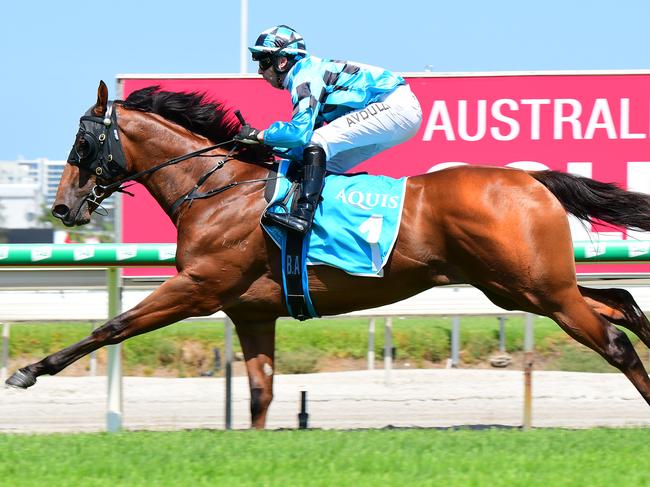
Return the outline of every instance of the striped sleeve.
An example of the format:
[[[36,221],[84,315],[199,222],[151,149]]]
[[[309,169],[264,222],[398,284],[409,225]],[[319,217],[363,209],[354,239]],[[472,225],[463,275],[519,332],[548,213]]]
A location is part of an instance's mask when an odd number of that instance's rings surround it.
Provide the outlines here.
[[[293,106],[293,114],[290,122],[283,122],[279,121],[272,124],[264,131],[265,144],[276,147],[291,148],[307,145],[312,136],[316,120],[320,107],[320,99],[325,88],[321,77],[311,66],[307,66],[297,72],[294,78],[289,79],[289,85]]]

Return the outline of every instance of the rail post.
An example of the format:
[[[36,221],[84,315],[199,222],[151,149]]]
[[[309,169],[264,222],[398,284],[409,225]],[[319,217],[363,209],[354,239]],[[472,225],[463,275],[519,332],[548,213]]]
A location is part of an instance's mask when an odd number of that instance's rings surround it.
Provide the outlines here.
[[[367,370],[374,370],[375,352],[374,353],[375,345],[375,334],[376,320],[373,316],[369,321],[368,340],[367,365]]]
[[[7,377],[8,366],[9,352],[9,345],[10,323],[2,323],[2,350],[0,366],[0,380],[3,384]]]
[[[385,317],[385,332],[384,355],[385,383],[388,387],[391,383],[392,357],[392,317]]]
[[[451,368],[458,368],[460,361],[460,316],[453,316],[452,321],[450,343],[450,351],[451,356],[448,365]],[[453,288],[454,292],[460,292],[459,288]]]
[[[526,313],[525,322],[524,345],[524,397],[523,420],[523,430],[529,430],[532,426],[532,380],[533,358],[534,334],[534,316],[530,313]]]
[[[108,365],[107,369],[108,387],[108,403],[106,419],[107,432],[119,432],[122,428],[123,390],[121,367],[121,344],[116,344],[107,346],[108,352]],[[108,267],[107,272],[108,294],[108,314],[109,320],[118,315],[121,311],[121,269],[114,267]]]
[[[230,318],[226,317],[224,324],[224,345],[225,375],[225,430],[232,430],[232,371],[233,353],[232,340],[233,324]]]
[[[450,364],[451,368],[458,368],[460,361],[460,317],[455,315],[452,319],[451,340],[451,360]]]
[[[503,315],[498,317],[499,325],[499,349],[500,353],[504,354],[506,352],[505,333],[505,323],[506,319]]]

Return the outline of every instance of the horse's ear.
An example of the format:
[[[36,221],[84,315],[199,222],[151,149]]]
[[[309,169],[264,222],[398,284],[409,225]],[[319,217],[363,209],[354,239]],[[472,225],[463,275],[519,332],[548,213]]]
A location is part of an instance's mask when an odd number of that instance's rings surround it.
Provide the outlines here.
[[[106,113],[108,100],[108,90],[106,85],[103,80],[101,80],[98,87],[97,96],[97,101],[92,111],[95,116],[102,116]]]

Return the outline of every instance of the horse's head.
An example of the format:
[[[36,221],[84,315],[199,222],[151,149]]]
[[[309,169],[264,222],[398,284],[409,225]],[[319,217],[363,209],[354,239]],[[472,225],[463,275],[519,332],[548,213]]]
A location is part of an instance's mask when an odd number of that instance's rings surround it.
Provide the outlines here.
[[[100,81],[97,94],[97,101],[80,119],[80,125],[59,184],[55,200],[52,207],[52,214],[67,226],[83,225],[89,223],[92,212],[98,208],[101,202],[117,189],[113,183],[126,173],[126,163],[118,135],[117,118],[111,102],[108,101],[108,91],[104,82]]]

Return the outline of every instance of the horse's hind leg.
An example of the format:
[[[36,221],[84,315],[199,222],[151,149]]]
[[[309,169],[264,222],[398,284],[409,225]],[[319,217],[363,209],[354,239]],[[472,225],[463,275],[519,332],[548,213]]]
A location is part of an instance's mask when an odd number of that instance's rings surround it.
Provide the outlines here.
[[[519,309],[550,317],[574,339],[600,354],[609,363],[624,373],[637,389],[645,400],[650,404],[650,379],[641,361],[626,334],[611,324],[607,320],[629,327],[632,331],[642,330],[647,334],[647,320],[641,312],[641,317],[637,316],[638,307],[629,294],[623,290],[603,290],[617,292],[607,292],[571,286],[567,290],[547,293],[534,293],[537,299],[518,299],[514,296],[508,297],[483,288],[487,296],[496,304],[507,309]],[[584,298],[580,293],[590,296]]]
[[[637,304],[632,296],[627,290],[615,288],[605,289],[595,289],[582,286],[578,286],[581,293],[589,305],[598,313],[606,319],[611,322],[624,327],[636,334],[643,342],[646,346],[650,348],[650,322]]]
[[[650,404],[650,379],[627,335],[607,321],[608,320],[629,328],[640,336],[648,331],[648,322],[628,292],[619,289],[599,290],[572,287],[563,292],[533,294],[538,298],[531,300],[505,296],[486,288],[481,287],[486,296],[497,305],[507,309],[519,309],[550,317],[574,339],[597,352],[609,363],[624,373],[637,389],[645,400]],[[549,296],[560,296],[559,299],[549,299]]]
[[[237,332],[244,356],[249,380],[252,427],[260,429],[265,427],[267,412],[273,398],[274,353],[275,343],[275,320],[268,322],[247,323],[234,317]]]
[[[560,304],[559,309],[548,314],[555,321],[573,338],[597,352],[609,363],[624,373],[637,389],[645,400],[650,404],[650,379],[643,366],[641,361],[626,334],[611,324],[593,310],[577,291],[570,291]]]

